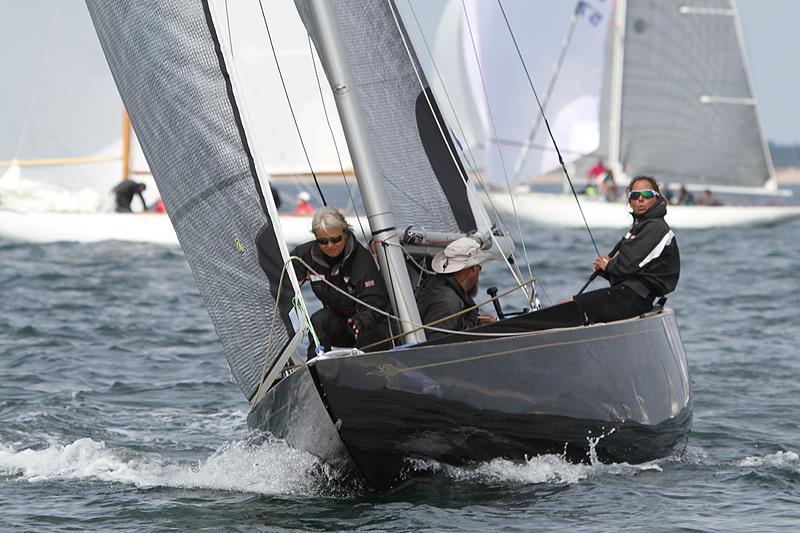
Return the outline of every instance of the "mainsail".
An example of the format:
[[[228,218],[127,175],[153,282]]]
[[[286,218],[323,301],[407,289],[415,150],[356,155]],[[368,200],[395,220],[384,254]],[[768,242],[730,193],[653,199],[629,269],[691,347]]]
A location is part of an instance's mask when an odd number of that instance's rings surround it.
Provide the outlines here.
[[[622,76],[620,161],[628,175],[650,174],[666,181],[683,182],[695,184],[752,187],[772,186],[772,164],[764,141],[755,95],[746,64],[739,25],[734,3],[729,0],[628,0],[626,8]]]
[[[269,193],[265,194],[267,176],[252,151],[235,72],[230,69],[230,43],[219,38],[218,23],[225,9],[215,11],[213,3],[171,0],[149,3],[146,9],[138,4],[89,0],[88,5],[103,49],[183,249],[218,334],[234,378],[248,398],[256,392],[267,362],[274,360],[300,332],[290,317],[295,315],[290,300],[300,292],[292,275],[285,279],[280,300],[277,293],[281,271],[288,254],[277,226],[277,211]],[[255,244],[257,237],[263,253],[259,254]]]
[[[446,232],[467,232],[489,226],[482,204],[473,200],[472,190],[458,156],[458,152],[448,133],[413,50],[406,47],[407,37],[394,5],[384,0],[368,0],[356,2],[336,2],[334,6],[349,63],[353,72],[353,81],[360,98],[376,155],[399,230],[411,225],[420,225],[431,231]],[[296,0],[297,7],[310,35],[316,40],[316,29],[308,14],[308,6],[306,0]]]

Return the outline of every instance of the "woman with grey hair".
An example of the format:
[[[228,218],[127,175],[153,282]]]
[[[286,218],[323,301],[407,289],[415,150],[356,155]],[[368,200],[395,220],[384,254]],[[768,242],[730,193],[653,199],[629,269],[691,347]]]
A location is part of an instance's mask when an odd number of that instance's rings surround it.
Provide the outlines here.
[[[311,323],[322,346],[327,350],[333,347],[364,347],[388,338],[391,334],[388,319],[383,315],[365,306],[361,302],[385,311],[390,309],[387,293],[380,273],[370,252],[358,242],[345,218],[336,207],[324,207],[316,211],[312,220],[312,231],[314,239],[295,248],[290,255],[299,257],[318,273],[313,273],[302,264],[295,262],[294,267],[300,281],[309,280],[313,291],[324,307],[311,315]],[[309,359],[315,355],[315,344],[310,337],[308,352]],[[369,348],[375,350],[392,348],[391,341]],[[344,294],[331,287],[329,283],[343,290]]]

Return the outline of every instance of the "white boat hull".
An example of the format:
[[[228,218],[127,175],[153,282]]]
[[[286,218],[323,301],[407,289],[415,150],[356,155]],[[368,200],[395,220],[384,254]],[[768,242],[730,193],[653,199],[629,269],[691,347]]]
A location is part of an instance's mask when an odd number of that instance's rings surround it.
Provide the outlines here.
[[[90,213],[44,212],[23,213],[0,210],[0,238],[16,241],[41,243],[65,241],[80,242],[95,242],[111,240],[151,243],[178,246],[178,241],[168,216],[163,214]],[[282,215],[280,219],[284,238],[287,244],[299,244],[311,239],[311,216]],[[357,217],[348,217],[348,221],[356,229],[356,234],[360,234]]]
[[[772,206],[702,206],[670,205],[668,209],[666,219],[670,226],[677,229],[696,229],[721,227],[772,225],[784,221],[800,217],[800,205]],[[514,207],[508,193],[491,193],[491,199],[494,206],[501,214],[513,216],[515,207],[517,215],[520,219],[540,226],[574,228],[584,227],[584,222],[574,197],[570,195],[526,192],[514,192]],[[590,228],[625,228],[630,227],[632,220],[626,204],[581,198],[581,208]]]

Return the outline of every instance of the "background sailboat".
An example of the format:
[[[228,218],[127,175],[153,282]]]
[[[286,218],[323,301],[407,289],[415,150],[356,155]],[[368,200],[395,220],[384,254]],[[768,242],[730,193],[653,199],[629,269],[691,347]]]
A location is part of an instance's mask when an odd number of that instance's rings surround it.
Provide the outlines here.
[[[146,183],[145,200],[152,206],[160,195],[130,123],[125,121],[123,107],[83,2],[67,1],[52,7],[44,2],[12,3],[3,12],[12,22],[0,38],[0,64],[4,65],[0,77],[6,96],[0,104],[0,114],[5,120],[0,136],[0,237],[30,242],[119,240],[177,244],[177,239],[166,217],[155,214],[145,217],[114,214],[110,189],[126,176]],[[322,100],[329,109],[334,109],[332,95],[323,82],[321,94],[312,66],[312,49],[291,4],[279,3],[271,7],[271,15],[276,21],[271,39],[246,39],[247,32],[259,19],[259,13],[232,4],[228,12],[241,38],[232,35],[238,64],[257,81],[261,97],[253,100],[254,116],[265,116],[262,106],[272,105],[271,123],[263,129],[259,148],[272,176],[309,176],[311,168],[319,177],[341,177],[342,173],[353,174],[338,116],[330,112],[330,130],[320,125],[327,123]],[[309,236],[310,216],[290,216],[294,198],[286,195],[285,238],[296,244]],[[286,104],[283,85],[292,95],[292,110]],[[316,195],[315,189],[295,183],[294,192],[306,189]],[[303,134],[304,145],[299,144],[294,121]],[[248,68],[253,61],[260,62],[261,69]],[[353,215],[350,222],[357,228],[361,226]],[[142,209],[135,198],[133,210]]]
[[[590,75],[601,67],[602,75],[593,77],[601,106],[582,108],[589,132],[597,133],[595,150],[575,149],[569,134],[559,134],[559,128],[581,125],[580,117],[561,117],[562,111],[579,102],[548,102],[542,98],[567,161],[575,160],[572,177],[581,190],[588,168],[599,159],[604,160],[619,183],[626,186],[628,177],[640,174],[653,175],[674,189],[681,183],[696,191],[708,189],[720,192],[768,195],[755,201],[750,197],[730,198],[728,207],[671,206],[667,218],[677,228],[766,224],[800,216],[800,206],[763,205],[779,194],[760,121],[756,98],[747,65],[734,1],[693,1],[618,0],[613,2],[577,3],[578,24],[569,27],[572,35],[561,40],[567,46],[550,69],[525,60],[534,76],[545,78],[545,72],[558,71],[554,83],[581,88],[569,78],[574,64]],[[503,100],[473,83],[476,99],[485,109],[500,108],[490,129],[512,132],[484,166],[489,179],[502,183],[505,176],[519,177],[509,169],[519,167],[520,157],[527,161],[529,177],[554,169],[552,144],[541,126],[535,133],[531,155],[525,155],[527,139],[519,133],[537,122],[521,114],[502,114]],[[519,217],[541,224],[580,227],[584,223],[575,201],[560,195],[544,195],[520,191],[516,194]],[[631,222],[623,206],[584,200],[583,210],[590,227],[625,227]],[[478,40],[482,69],[495,69],[498,63],[522,70],[513,48],[506,46],[503,54]],[[484,19],[498,18],[498,7],[485,5],[475,12],[476,26]],[[506,193],[492,195],[498,209],[511,214],[514,210]],[[513,10],[527,4],[509,2],[508,12],[512,27],[521,25]],[[561,23],[555,27],[567,27],[567,17],[551,8],[549,14]],[[537,44],[522,40],[523,52],[533,52]],[[608,28],[608,44],[599,45],[606,37],[598,28]],[[503,157],[505,170],[491,161]],[[526,107],[536,108],[529,91]],[[500,77],[514,88],[514,77]],[[596,37],[591,46],[585,46],[590,36]],[[543,159],[550,165],[532,164]],[[592,17],[601,23],[592,26]]]

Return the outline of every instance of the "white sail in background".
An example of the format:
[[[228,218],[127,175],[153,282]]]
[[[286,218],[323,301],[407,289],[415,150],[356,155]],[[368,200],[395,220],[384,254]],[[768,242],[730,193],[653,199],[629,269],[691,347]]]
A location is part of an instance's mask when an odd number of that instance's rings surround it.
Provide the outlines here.
[[[85,6],[82,2],[67,1],[51,2],[40,0],[21,2],[6,0],[0,2],[4,30],[0,34],[0,84],[3,96],[0,100],[0,116],[2,120],[0,131],[0,175],[4,174],[16,159],[19,171],[18,190],[32,183],[46,183],[50,195],[60,191],[78,192],[83,189],[105,193],[122,177],[121,146],[123,108]]]
[[[0,105],[3,126],[0,130],[0,176],[11,175],[1,186],[3,208],[21,212],[40,211],[70,211],[93,212],[109,206],[111,188],[123,179],[124,109],[83,1],[48,2],[41,0],[21,2],[0,0],[5,29],[0,35],[0,86],[4,92]],[[228,27],[235,28],[231,44],[238,69],[253,93],[252,111],[258,122],[258,151],[271,174],[310,174],[310,167],[298,137],[257,2],[226,2],[225,7],[226,24],[221,29],[226,40]],[[339,175],[341,167],[326,121],[307,36],[291,1],[262,3],[270,24],[271,36],[314,173]],[[150,204],[159,197],[135,135],[131,135],[129,169],[131,178],[149,184],[144,196]],[[351,168],[344,138],[328,84],[317,61],[322,90],[345,171]]]
[[[600,107],[603,84],[607,38],[613,4],[611,0],[565,2],[518,0],[504,2],[503,6],[540,99],[546,102],[546,114],[565,161],[572,161],[597,149],[600,141]],[[474,100],[478,103],[484,128],[485,170],[490,180],[504,182],[506,173],[510,179],[515,162],[534,128],[530,150],[519,176],[526,177],[540,175],[558,167],[558,159],[543,122],[501,11],[496,2],[467,1],[469,24],[463,23],[462,46],[464,61],[469,67]],[[569,30],[573,12],[577,18],[561,64],[549,94],[545,93],[559,57],[564,39]],[[480,71],[473,50],[473,39],[477,49],[480,65]]]
[[[225,2],[221,10],[227,23],[220,27],[221,39],[229,41],[236,70],[247,93],[248,110],[258,132],[257,149],[271,175],[299,174],[306,175],[311,171],[294,123],[296,118],[314,173],[338,175],[341,171],[336,149],[338,145],[344,169],[348,172],[352,167],[332,93],[318,58],[313,57],[307,34],[292,1],[272,2]],[[335,135],[335,145],[326,121],[326,111]],[[315,64],[319,77],[319,84],[314,71]],[[320,87],[324,96],[324,107],[320,92]],[[284,82],[291,107],[284,91]]]

